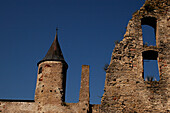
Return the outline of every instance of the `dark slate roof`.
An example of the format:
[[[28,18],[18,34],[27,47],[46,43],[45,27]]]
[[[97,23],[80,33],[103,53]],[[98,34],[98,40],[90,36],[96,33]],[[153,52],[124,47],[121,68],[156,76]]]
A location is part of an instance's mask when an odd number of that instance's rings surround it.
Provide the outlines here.
[[[57,30],[56,31],[56,35],[54,40],[46,55],[41,61],[39,61],[37,65],[38,65],[42,62],[47,61],[61,61],[65,63],[66,63],[63,56],[60,46],[58,41],[58,37]]]

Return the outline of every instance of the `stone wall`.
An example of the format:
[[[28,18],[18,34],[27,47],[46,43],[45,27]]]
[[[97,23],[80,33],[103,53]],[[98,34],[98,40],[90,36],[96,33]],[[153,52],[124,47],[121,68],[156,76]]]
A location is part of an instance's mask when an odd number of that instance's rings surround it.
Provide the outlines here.
[[[170,70],[170,51],[169,53],[170,45],[170,30],[169,26],[170,22],[170,7],[167,0],[146,0],[145,4],[138,11],[134,13],[132,18],[129,22],[127,26],[127,30],[124,36],[124,39],[118,43],[113,51],[111,61],[106,74],[105,87],[101,105],[100,112],[103,113],[110,112],[108,113],[133,112],[137,112],[141,113],[148,112],[158,113],[163,112],[170,112],[170,80],[169,76]],[[159,60],[158,61],[160,80],[158,81],[144,81],[143,74],[144,69],[143,68],[143,61],[144,57],[151,58]],[[149,25],[155,28],[156,34],[156,46],[148,46],[143,44],[142,30],[141,25]]]
[[[84,65],[82,66],[81,81],[80,93],[79,98],[79,105],[83,106],[83,107],[80,112],[82,113],[86,113],[89,112],[89,100],[90,96],[89,89],[89,66],[88,65]]]

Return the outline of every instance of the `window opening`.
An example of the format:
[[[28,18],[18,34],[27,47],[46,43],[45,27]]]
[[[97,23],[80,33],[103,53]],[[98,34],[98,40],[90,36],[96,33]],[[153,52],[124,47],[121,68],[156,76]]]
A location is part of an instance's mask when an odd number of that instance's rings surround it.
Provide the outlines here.
[[[152,17],[144,17],[141,21],[142,28],[143,40],[144,46],[152,46],[150,45],[155,46],[156,46],[156,18]]]
[[[39,73],[37,74],[41,74],[42,72],[42,67],[39,68]]]
[[[155,33],[153,28],[147,25],[142,25],[143,41],[144,46],[156,46],[156,40]]]
[[[157,58],[158,56],[158,52],[150,50],[148,51],[143,52],[143,72],[144,70],[143,75],[145,81],[158,81],[160,80],[158,66]]]
[[[157,60],[150,60],[144,59],[144,80],[147,81],[159,81],[160,80],[159,75],[158,67]]]

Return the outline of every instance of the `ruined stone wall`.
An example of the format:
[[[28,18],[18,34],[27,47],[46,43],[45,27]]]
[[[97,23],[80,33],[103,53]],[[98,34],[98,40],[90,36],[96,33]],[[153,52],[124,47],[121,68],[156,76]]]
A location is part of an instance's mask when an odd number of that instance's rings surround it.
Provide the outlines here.
[[[92,110],[91,109],[92,113],[100,113],[101,111],[100,107],[101,109],[101,105],[99,104],[93,104],[95,105],[91,105],[90,107]]]
[[[83,106],[83,107],[80,112],[82,113],[86,113],[89,112],[89,99],[90,101],[89,97],[90,99],[89,86],[89,75],[88,77],[89,73],[89,66],[88,65],[84,65],[82,66],[81,81],[80,93],[79,98],[79,105]]]
[[[2,101],[1,99],[0,104],[0,113],[80,113],[80,111],[84,106],[79,105],[79,103],[61,103],[51,104],[50,101],[53,101],[47,99],[50,102],[48,103],[47,103],[43,105],[36,101],[34,102],[30,102],[22,101],[24,102],[17,100],[18,101],[8,100],[4,101],[4,100]]]
[[[25,102],[11,101],[0,101],[0,113],[36,113],[36,111],[37,107],[34,102]]]
[[[127,26],[127,30],[124,36],[124,39],[118,43],[113,51],[111,61],[109,66],[107,70],[105,84],[105,91],[103,95],[102,100],[100,111],[103,113],[110,112],[108,113],[133,112],[137,112],[141,113],[148,112],[158,113],[163,112],[170,112],[170,79],[169,75],[170,71],[170,51],[169,53],[170,45],[170,35],[169,30],[170,30],[169,26],[170,22],[170,6],[168,6],[168,0],[146,0],[145,4],[138,11],[134,13],[132,18],[129,22]],[[158,55],[157,57],[159,69],[160,81],[154,81],[150,82],[148,81],[144,81],[143,74],[143,61],[144,53],[149,53],[149,55],[152,55],[152,53],[157,53]],[[144,24],[154,27],[156,31],[156,46],[147,46],[143,44],[142,30],[141,25],[146,25]],[[146,56],[151,58],[152,56]]]

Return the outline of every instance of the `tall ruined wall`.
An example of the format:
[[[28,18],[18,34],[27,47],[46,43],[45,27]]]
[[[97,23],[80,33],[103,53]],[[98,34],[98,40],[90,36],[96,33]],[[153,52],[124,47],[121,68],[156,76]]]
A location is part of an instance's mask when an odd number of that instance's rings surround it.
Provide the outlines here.
[[[107,70],[106,76],[104,93],[102,99],[100,108],[100,112],[105,113],[107,112],[112,113],[116,113],[125,112],[123,113],[132,112],[137,112],[141,113],[148,112],[158,113],[163,112],[170,112],[170,69],[170,31],[170,11],[169,0],[147,0],[143,6],[135,13],[134,13],[132,18],[129,22],[127,26],[127,30],[124,36],[124,39],[117,44],[114,49],[112,55],[111,61],[109,66]],[[144,57],[148,57],[148,58],[152,57],[158,59],[158,67],[159,69],[160,81],[154,81],[150,82],[148,81],[144,81],[143,74],[143,61]],[[156,46],[145,46],[143,43],[142,30],[141,25],[149,25],[155,28],[156,34]]]
[[[82,110],[79,112],[83,113],[85,113],[89,112],[89,102],[90,104],[89,99],[90,101],[89,97],[90,99],[89,84],[89,66],[88,65],[84,65],[82,66],[81,81],[80,93],[79,98],[79,105],[83,106],[83,108],[79,108]]]

